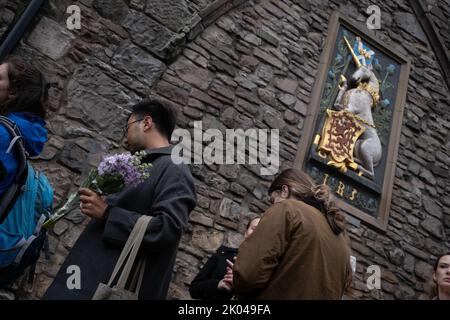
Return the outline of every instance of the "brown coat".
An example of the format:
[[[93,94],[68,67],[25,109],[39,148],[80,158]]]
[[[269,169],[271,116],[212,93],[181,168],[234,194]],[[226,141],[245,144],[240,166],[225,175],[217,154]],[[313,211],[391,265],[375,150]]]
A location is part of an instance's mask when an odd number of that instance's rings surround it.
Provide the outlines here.
[[[239,248],[238,255],[233,270],[234,286],[238,296],[243,299],[341,299],[347,278],[350,273],[350,250],[347,239],[343,234],[335,235],[330,228],[323,214],[315,208],[297,200],[287,199],[270,207],[251,236],[246,239]]]

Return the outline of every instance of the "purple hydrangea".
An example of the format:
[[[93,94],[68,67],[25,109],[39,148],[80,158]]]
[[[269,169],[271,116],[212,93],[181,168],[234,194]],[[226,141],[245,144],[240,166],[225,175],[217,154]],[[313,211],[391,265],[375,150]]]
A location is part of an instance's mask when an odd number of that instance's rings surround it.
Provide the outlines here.
[[[110,174],[112,175],[117,174],[121,176],[126,186],[136,185],[141,182],[142,174],[139,168],[136,164],[136,158],[129,153],[119,154],[105,157],[98,167],[98,173],[102,176],[106,174]]]
[[[103,195],[119,192],[125,186],[135,186],[149,177],[149,169],[152,165],[141,160],[146,156],[145,150],[132,155],[129,153],[123,153],[105,157],[96,169],[92,170],[81,186],[92,189],[96,192]],[[43,227],[48,229],[63,217],[69,213],[73,204],[79,201],[79,195],[77,191],[71,193],[64,205],[57,209],[43,225]],[[116,179],[120,177],[122,179]]]

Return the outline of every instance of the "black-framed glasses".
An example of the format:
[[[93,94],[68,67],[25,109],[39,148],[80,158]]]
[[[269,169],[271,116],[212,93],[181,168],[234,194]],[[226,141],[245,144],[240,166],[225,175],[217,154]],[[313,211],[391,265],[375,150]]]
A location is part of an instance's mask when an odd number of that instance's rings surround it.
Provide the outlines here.
[[[125,137],[131,125],[137,122],[139,122],[145,119],[139,119],[137,120],[136,120],[126,124],[125,128],[123,130],[123,137]]]

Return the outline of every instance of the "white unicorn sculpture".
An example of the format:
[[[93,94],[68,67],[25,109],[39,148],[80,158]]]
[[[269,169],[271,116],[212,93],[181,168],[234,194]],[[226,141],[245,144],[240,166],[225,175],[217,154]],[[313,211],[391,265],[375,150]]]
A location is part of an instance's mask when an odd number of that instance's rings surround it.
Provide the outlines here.
[[[342,74],[339,85],[339,92],[334,105],[334,109],[340,110],[346,109],[355,115],[357,119],[366,129],[356,142],[354,152],[354,161],[360,164],[359,168],[363,174],[373,179],[374,177],[374,167],[378,165],[382,156],[382,146],[375,127],[371,111],[372,107],[376,106],[379,100],[379,81],[372,71],[371,64],[368,68],[364,59],[362,64],[356,55],[345,37],[344,38],[345,42],[351,53],[358,69],[352,74],[349,85]],[[359,41],[361,49],[361,41]]]

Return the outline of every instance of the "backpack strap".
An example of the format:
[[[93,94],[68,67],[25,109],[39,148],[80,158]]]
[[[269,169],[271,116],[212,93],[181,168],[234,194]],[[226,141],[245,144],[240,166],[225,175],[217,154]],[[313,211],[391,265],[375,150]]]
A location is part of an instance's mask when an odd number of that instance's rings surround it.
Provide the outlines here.
[[[16,124],[8,118],[0,115],[0,125],[4,126],[10,134],[12,138],[6,153],[12,152],[13,147],[18,160],[18,166],[15,178],[13,182],[0,198],[0,224],[3,223],[18,197],[21,193],[26,181],[28,172],[27,165],[28,154],[25,149],[23,137],[22,136],[20,130]]]
[[[15,136],[11,141],[7,149],[6,153],[10,153],[12,149],[16,143],[19,139],[23,139],[22,138],[21,136]]]
[[[40,218],[32,235],[21,245],[20,250],[14,261],[14,263],[18,265],[21,261],[24,255],[28,248],[39,235],[42,227],[43,222],[45,221],[47,217],[43,215]]]

